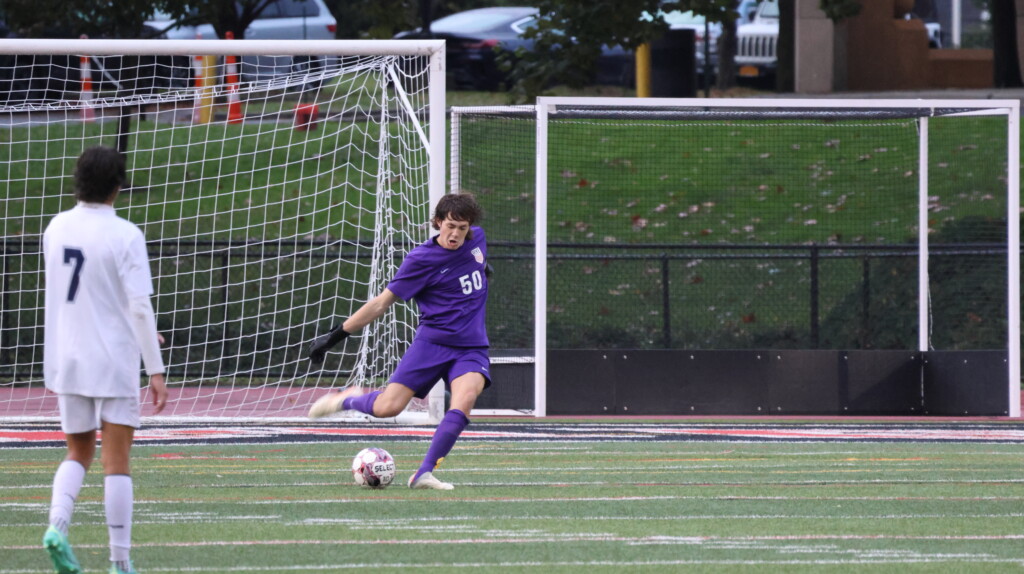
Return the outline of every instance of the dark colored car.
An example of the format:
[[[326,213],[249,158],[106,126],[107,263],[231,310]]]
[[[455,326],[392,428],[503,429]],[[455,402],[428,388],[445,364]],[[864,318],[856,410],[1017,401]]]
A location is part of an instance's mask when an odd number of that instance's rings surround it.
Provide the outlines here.
[[[419,29],[399,33],[396,38],[412,39],[433,38],[446,40],[446,64],[455,89],[480,90],[498,90],[506,77],[497,60],[498,49],[513,52],[520,48],[527,50],[531,49],[533,41],[522,37],[523,33],[536,23],[539,13],[538,9],[533,7],[491,7],[475,9],[456,13],[431,22],[430,35]],[[632,80],[634,54],[620,48],[605,48],[598,62],[595,83],[610,85],[625,85]]]

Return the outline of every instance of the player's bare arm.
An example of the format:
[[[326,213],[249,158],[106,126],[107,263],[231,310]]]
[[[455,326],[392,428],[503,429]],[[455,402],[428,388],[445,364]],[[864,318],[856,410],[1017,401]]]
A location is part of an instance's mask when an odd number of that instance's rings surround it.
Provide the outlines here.
[[[321,363],[327,351],[335,346],[353,333],[360,330],[383,315],[399,298],[386,287],[380,294],[365,303],[350,317],[334,327],[326,334],[316,338],[310,348],[309,353],[310,360],[315,363]]]
[[[380,317],[394,304],[400,299],[386,287],[381,293],[360,307],[351,317],[344,321],[343,326],[344,330],[350,333],[360,330]]]

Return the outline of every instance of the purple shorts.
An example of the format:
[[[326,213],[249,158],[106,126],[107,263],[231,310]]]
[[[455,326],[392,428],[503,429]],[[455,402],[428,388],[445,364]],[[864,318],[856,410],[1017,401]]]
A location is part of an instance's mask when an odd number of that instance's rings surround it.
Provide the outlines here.
[[[389,381],[401,384],[413,390],[417,398],[425,398],[438,380],[444,380],[446,389],[450,389],[451,381],[467,373],[478,372],[485,377],[485,388],[491,385],[489,370],[490,363],[487,347],[451,347],[419,339],[414,339]]]

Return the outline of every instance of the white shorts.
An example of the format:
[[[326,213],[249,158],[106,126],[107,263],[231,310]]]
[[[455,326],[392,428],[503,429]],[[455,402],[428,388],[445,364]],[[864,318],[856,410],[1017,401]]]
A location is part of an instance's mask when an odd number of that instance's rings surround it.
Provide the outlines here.
[[[101,421],[132,427],[138,429],[140,425],[141,410],[139,397],[94,398],[79,395],[59,394],[58,399],[62,431],[67,434],[74,434],[101,429]]]

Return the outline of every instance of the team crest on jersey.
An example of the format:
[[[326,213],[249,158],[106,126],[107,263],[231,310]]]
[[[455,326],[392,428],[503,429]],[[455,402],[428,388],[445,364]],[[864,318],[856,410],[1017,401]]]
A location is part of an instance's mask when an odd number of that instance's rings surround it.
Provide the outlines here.
[[[475,247],[471,252],[475,258],[476,262],[482,264],[484,261],[484,256],[480,247]]]

